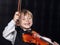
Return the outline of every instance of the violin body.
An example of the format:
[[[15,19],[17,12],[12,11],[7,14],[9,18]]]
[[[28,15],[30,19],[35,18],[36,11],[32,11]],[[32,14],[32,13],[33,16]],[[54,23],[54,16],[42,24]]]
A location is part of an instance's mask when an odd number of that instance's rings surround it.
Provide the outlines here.
[[[37,37],[34,37],[34,34],[30,35],[31,34],[22,34],[23,41],[29,43],[34,43],[36,45],[49,45],[49,43]]]

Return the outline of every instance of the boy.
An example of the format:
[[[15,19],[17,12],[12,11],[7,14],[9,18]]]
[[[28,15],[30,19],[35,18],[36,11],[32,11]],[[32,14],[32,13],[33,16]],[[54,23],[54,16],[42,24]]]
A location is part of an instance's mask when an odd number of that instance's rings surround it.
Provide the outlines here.
[[[27,10],[22,10],[20,14],[20,12],[16,12],[13,18],[8,24],[5,28],[3,32],[3,37],[8,40],[11,41],[12,45],[34,45],[32,42],[31,44],[27,42],[24,42],[23,37],[25,36],[21,36],[25,33],[28,33],[26,34],[30,33],[34,33],[33,37],[37,37],[40,38],[41,36],[37,33],[34,31],[32,31],[31,27],[33,23],[33,17],[31,12]],[[55,41],[53,45],[58,45]],[[51,41],[51,40],[47,38],[45,38],[49,40],[50,43]],[[17,26],[18,24],[18,28]]]

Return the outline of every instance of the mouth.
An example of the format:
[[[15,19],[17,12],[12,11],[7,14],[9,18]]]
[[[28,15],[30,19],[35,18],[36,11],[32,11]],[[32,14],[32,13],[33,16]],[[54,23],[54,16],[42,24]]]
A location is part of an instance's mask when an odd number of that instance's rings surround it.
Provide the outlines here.
[[[25,25],[30,25],[30,23],[25,23]]]

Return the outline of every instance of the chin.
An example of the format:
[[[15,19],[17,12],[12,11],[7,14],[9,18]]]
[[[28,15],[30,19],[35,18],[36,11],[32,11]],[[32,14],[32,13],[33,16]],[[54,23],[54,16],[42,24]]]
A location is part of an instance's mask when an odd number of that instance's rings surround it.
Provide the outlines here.
[[[24,27],[27,29],[31,27],[32,26],[26,26],[28,27]]]

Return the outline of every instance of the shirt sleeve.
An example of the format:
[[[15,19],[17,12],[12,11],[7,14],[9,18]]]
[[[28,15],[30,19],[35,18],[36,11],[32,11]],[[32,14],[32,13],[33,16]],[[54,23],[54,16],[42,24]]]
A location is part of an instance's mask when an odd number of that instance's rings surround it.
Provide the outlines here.
[[[10,41],[13,41],[11,40],[15,37],[14,36],[13,32],[15,32],[15,21],[13,20],[11,20],[5,28],[2,35],[3,35],[4,38]]]

